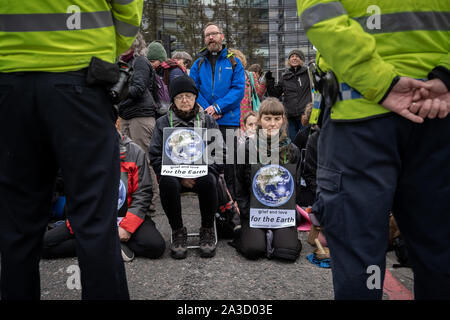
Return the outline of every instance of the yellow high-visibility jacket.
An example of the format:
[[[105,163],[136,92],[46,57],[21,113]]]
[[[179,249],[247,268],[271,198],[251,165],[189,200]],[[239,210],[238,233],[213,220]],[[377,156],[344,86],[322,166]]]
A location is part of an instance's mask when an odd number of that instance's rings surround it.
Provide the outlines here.
[[[130,48],[138,32],[142,17],[143,0],[59,0],[51,1],[29,0],[25,1],[9,0],[0,0],[0,72],[34,71],[61,72],[78,70],[88,66],[92,56],[114,63],[119,55]]]
[[[388,91],[395,76],[406,76],[417,79],[425,79],[434,68],[442,66],[450,70],[450,0],[404,0],[400,1],[384,0],[343,0],[339,1],[321,0],[297,0],[298,12],[308,38],[320,53],[318,64],[321,69],[331,68],[340,83],[344,83],[363,96],[358,98],[338,100],[332,108],[331,115],[332,120],[351,120],[372,118],[390,111],[378,104]]]

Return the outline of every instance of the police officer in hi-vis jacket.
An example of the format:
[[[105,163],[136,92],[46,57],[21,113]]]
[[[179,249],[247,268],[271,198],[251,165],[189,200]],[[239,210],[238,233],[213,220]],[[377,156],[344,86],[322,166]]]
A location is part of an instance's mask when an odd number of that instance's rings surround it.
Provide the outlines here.
[[[113,67],[117,57],[132,45],[141,23],[143,1],[98,0],[92,1],[69,0],[51,1],[16,1],[0,0],[0,113],[3,123],[0,127],[2,141],[0,153],[0,215],[1,299],[40,299],[39,263],[42,251],[43,236],[47,226],[53,186],[58,168],[61,169],[67,193],[67,216],[76,235],[76,246],[81,275],[82,299],[128,299],[129,295],[116,224],[120,167],[119,147],[115,123],[116,114],[105,86],[87,84],[88,67],[94,56]]]
[[[450,157],[450,118],[449,114],[450,60],[450,38],[449,34],[450,2],[445,0],[427,1],[412,0],[396,1],[364,1],[348,0],[336,1],[304,0],[298,2],[299,15],[308,37],[319,53],[316,65],[324,72],[332,71],[336,77],[335,85],[339,90],[335,100],[326,102],[318,147],[317,200],[313,207],[324,229],[331,255],[335,299],[382,299],[389,228],[389,211],[393,213],[406,243],[414,275],[414,295],[416,299],[450,299]],[[316,120],[319,110],[314,109],[311,120]],[[331,98],[331,90],[326,90],[325,96]]]

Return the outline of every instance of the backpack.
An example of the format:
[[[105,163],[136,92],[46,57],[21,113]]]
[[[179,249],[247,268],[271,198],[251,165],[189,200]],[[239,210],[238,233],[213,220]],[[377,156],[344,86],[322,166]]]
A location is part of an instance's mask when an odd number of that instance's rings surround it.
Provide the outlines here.
[[[170,99],[168,87],[165,83],[162,77],[155,73],[155,87],[157,96],[156,107],[157,118],[166,114],[169,108],[171,103],[171,99]]]
[[[222,174],[217,177],[218,209],[216,213],[216,225],[218,237],[224,239],[231,239],[235,238],[241,227],[239,212],[228,190],[223,174]]]

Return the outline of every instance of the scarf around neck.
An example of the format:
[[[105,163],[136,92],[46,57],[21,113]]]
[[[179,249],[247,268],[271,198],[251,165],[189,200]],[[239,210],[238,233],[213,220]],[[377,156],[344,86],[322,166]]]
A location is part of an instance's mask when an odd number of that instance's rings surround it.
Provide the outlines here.
[[[195,121],[197,117],[202,123],[204,118],[203,109],[200,109],[199,104],[195,103],[194,108],[189,111],[183,111],[178,109],[174,103],[173,103],[169,111],[171,113],[173,113],[173,117],[170,120],[171,114],[169,114],[169,119],[171,127],[188,126],[195,126]]]
[[[290,146],[291,142],[290,138],[286,135],[282,135],[279,139],[278,144],[272,143],[272,136],[268,135],[268,136],[261,135],[259,131],[263,129],[259,129],[255,135],[256,142],[258,145],[258,155],[260,151],[261,153],[261,149],[265,149],[269,158],[274,151],[275,153],[278,148],[280,164],[281,163],[285,164],[291,162],[292,157],[289,146]]]

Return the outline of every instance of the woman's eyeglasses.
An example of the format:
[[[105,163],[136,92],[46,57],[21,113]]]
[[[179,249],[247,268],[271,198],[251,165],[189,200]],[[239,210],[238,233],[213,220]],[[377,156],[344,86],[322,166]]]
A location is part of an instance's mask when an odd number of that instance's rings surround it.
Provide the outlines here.
[[[195,99],[195,95],[190,93],[186,93],[188,94],[180,94],[174,97],[174,99],[175,101],[180,102],[184,100],[185,99],[189,101],[191,101]]]

